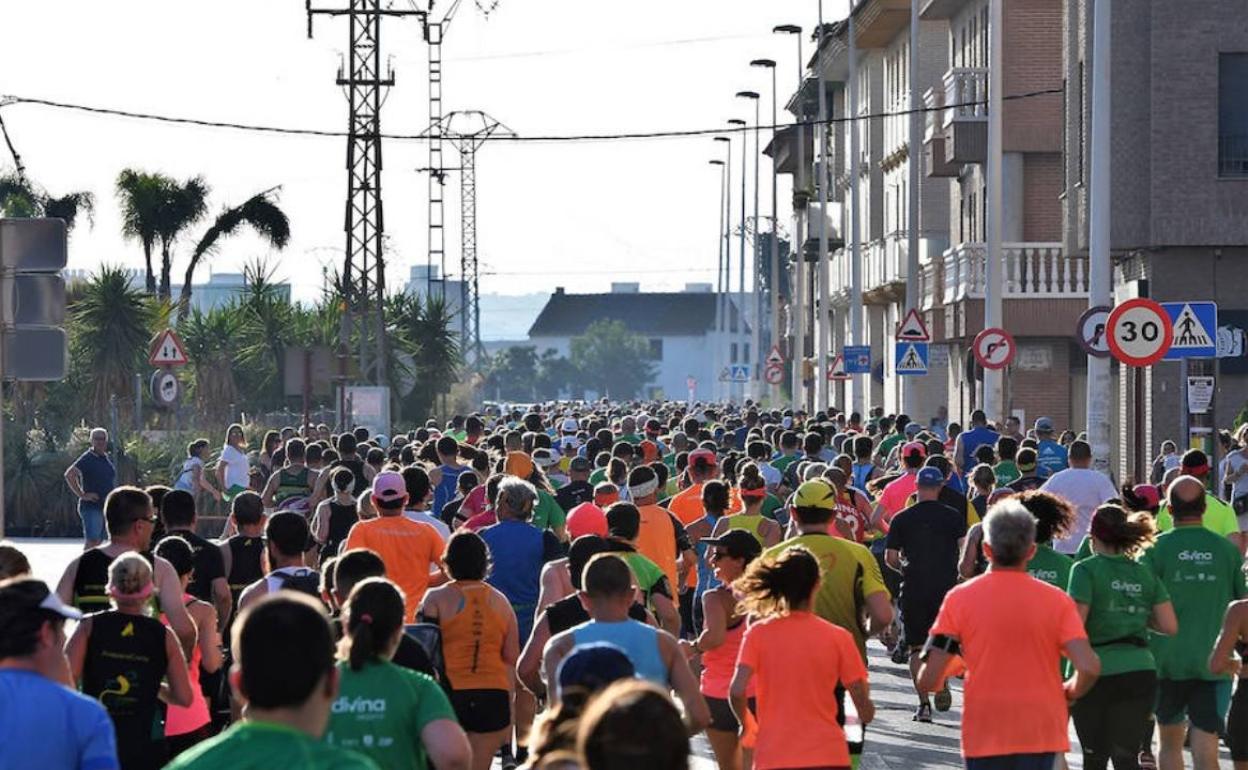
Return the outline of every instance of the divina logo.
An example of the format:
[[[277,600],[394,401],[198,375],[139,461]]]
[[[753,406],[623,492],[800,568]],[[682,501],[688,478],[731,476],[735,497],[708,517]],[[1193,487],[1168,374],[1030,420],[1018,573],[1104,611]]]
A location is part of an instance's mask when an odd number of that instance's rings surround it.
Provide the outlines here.
[[[1115,579],[1111,584],[1111,588],[1116,591],[1134,594],[1138,594],[1142,592],[1142,584],[1123,581]]]
[[[1210,552],[1202,552],[1201,551],[1181,551],[1178,555],[1178,560],[1183,561],[1210,562],[1213,560],[1213,554]]]
[[[350,699],[344,696],[339,698],[333,703],[332,712],[336,714],[382,714],[386,712],[387,703],[384,698],[368,699],[358,696]]]
[[[1034,569],[1029,571],[1029,574],[1036,579],[1047,582],[1055,582],[1058,578],[1058,573],[1053,570]]]

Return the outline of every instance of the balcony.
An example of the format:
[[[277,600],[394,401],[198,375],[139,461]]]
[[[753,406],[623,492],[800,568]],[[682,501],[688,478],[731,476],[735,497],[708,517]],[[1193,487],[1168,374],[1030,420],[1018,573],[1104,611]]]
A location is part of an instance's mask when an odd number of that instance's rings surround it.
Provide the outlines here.
[[[987,130],[987,68],[953,68],[944,75],[943,116],[945,163],[958,165],[984,162],[986,158]]]
[[[1004,243],[1004,299],[1051,299],[1088,297],[1087,259],[1080,257],[1071,257],[1063,254],[1060,243]],[[985,245],[981,243],[964,243],[945,251],[943,255],[943,304],[948,305],[967,299],[983,299],[985,283]],[[924,306],[935,305],[935,298],[924,296]],[[932,281],[928,285],[934,287],[936,282]]]
[[[946,162],[944,117],[945,93],[943,89],[928,88],[924,94],[924,105],[929,110],[925,113],[924,152],[924,174],[929,177],[956,177],[960,171],[960,164]]]
[[[899,285],[904,287],[906,279],[908,246],[906,232],[897,231],[882,240],[874,241],[862,249],[863,263],[863,293],[886,293],[885,290]]]
[[[943,259],[938,256],[933,259],[921,265],[919,272],[919,286],[920,310],[929,311],[941,306],[941,301],[943,297]]]

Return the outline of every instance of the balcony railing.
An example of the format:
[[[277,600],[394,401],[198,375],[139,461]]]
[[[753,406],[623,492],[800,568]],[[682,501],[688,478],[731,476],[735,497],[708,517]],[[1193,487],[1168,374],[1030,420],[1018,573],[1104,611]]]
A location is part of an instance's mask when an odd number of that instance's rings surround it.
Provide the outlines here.
[[[1081,257],[1071,257],[1062,253],[1061,243],[1007,243],[1003,245],[1004,273],[1004,298],[1051,298],[1086,297],[1088,293],[1087,260]],[[947,250],[943,256],[943,303],[949,304],[970,298],[983,298],[985,283],[985,245],[981,243],[964,243]]]
[[[919,272],[919,294],[922,311],[931,310],[941,305],[943,294],[942,286],[943,280],[943,261],[941,256],[937,257],[921,265]]]
[[[907,254],[908,248],[905,232],[897,232],[882,240],[872,242],[863,249],[863,291],[871,291],[893,283],[904,283],[906,279]]]
[[[970,120],[987,121],[987,68],[952,68],[944,74],[944,104],[948,106],[944,113],[944,125],[948,125],[956,120]]]
[[[943,135],[942,117],[944,104],[944,91],[934,88],[927,88],[923,95],[923,105],[928,110],[924,113],[925,123],[924,142],[929,142],[938,135]]]

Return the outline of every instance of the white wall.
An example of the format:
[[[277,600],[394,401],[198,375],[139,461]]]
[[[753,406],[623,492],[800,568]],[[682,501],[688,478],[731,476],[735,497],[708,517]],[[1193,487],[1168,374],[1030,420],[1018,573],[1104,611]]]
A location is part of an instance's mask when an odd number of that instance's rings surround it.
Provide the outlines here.
[[[697,381],[695,400],[711,400],[714,396],[714,389],[718,374],[713,368],[714,364],[713,335],[700,336],[673,336],[663,337],[663,360],[655,362],[656,376],[647,386],[662,388],[665,399],[682,400],[688,398],[687,377],[694,377]],[[570,337],[531,337],[528,344],[535,347],[539,356],[546,350],[553,348],[562,356],[570,356]]]

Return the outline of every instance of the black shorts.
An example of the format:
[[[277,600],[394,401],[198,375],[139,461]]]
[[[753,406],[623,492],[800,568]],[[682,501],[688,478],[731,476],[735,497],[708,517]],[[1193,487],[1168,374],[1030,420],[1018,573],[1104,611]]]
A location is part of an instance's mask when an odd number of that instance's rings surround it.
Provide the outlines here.
[[[943,597],[919,597],[909,598],[903,589],[899,602],[901,613],[901,620],[904,630],[904,640],[907,646],[912,649],[924,647],[943,601]]]
[[[1179,725],[1186,719],[1197,729],[1217,735],[1223,732],[1231,698],[1231,681],[1226,679],[1218,680],[1176,680],[1160,679],[1157,704],[1155,712],[1158,723],[1162,725]]]
[[[1237,682],[1228,717],[1226,733],[1229,739],[1232,760],[1237,763],[1242,762],[1248,762],[1248,678],[1240,678]]]
[[[709,728],[729,733],[736,735],[739,731],[740,725],[733,712],[727,699],[708,697],[706,699],[711,717]],[[756,700],[752,698],[748,701],[749,710],[756,715]]]
[[[507,690],[488,689],[450,691],[449,699],[461,726],[465,731],[475,733],[490,733],[506,729],[511,725],[511,695]]]

